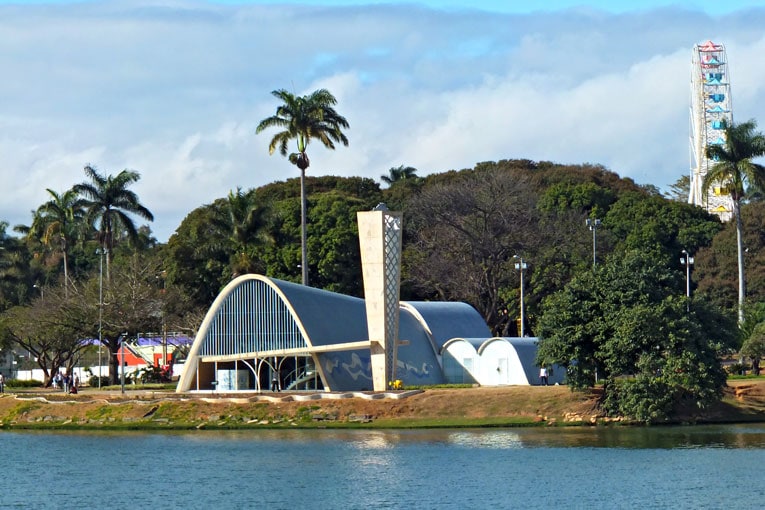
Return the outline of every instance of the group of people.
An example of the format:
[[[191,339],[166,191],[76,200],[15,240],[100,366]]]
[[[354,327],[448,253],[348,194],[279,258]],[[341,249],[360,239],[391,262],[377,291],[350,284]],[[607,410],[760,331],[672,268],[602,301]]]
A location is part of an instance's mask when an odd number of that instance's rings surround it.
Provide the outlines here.
[[[70,374],[63,374],[59,372],[53,377],[53,387],[62,389],[64,392],[76,394],[78,392],[79,384],[79,378],[76,374],[73,376]]]

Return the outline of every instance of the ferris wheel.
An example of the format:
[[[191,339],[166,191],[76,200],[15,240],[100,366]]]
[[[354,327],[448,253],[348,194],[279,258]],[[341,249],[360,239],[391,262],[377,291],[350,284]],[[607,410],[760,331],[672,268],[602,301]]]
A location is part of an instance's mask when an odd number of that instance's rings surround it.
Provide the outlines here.
[[[724,45],[708,41],[694,46],[692,55],[691,72],[691,91],[690,138],[691,168],[689,202],[703,207],[708,211],[718,215],[724,222],[731,219],[733,207],[731,195],[723,182],[715,183],[704,197],[702,183],[706,175],[715,162],[706,157],[706,150],[709,145],[725,143],[724,123],[732,124],[732,103],[727,56]]]

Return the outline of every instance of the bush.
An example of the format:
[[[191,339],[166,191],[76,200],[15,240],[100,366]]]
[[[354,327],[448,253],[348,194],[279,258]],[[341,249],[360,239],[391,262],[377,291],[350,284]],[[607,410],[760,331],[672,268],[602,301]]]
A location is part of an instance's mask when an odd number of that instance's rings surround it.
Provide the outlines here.
[[[99,388],[99,375],[92,375],[88,380],[88,385],[92,388]],[[105,387],[110,385],[110,378],[107,376],[100,376],[100,380],[101,382],[100,387]]]
[[[665,420],[672,414],[676,390],[658,377],[650,378],[645,376],[632,379],[621,379],[611,382],[612,386],[605,396],[603,406],[610,415],[620,415],[647,423],[658,422]]]
[[[726,370],[729,374],[736,375],[745,375],[746,371],[750,369],[750,366],[745,363],[736,362],[725,366]]]
[[[29,380],[9,379],[5,384],[6,387],[25,388],[43,387],[43,382],[36,380]]]
[[[138,376],[139,380],[143,383],[167,383],[171,381],[171,373],[167,367],[162,367],[153,365],[149,365],[139,371]]]

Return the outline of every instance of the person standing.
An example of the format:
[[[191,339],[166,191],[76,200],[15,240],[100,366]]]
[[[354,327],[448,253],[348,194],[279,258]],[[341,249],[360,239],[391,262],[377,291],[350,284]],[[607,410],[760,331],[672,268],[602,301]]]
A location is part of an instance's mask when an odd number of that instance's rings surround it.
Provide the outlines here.
[[[275,371],[273,371],[272,376],[271,387],[271,391],[274,392],[278,392],[280,391],[278,373]]]
[[[4,393],[4,377],[2,373],[0,373],[0,393]]]
[[[540,385],[548,385],[548,373],[547,368],[543,366],[543,367],[540,368],[539,379]]]

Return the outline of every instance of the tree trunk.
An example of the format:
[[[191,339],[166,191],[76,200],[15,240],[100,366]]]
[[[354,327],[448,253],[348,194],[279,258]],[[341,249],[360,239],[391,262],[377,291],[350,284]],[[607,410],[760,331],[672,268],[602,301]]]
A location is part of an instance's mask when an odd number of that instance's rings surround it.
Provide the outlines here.
[[[305,187],[305,169],[301,168],[300,182],[301,196],[301,259],[302,281],[302,285],[309,286],[308,272],[307,249],[307,245],[306,208],[307,210]]]
[[[63,251],[64,286],[65,294],[65,298],[68,299],[69,297],[69,287],[68,264],[68,259],[66,246]]]
[[[107,283],[111,283],[110,274],[110,251],[107,247],[105,254],[106,260],[106,279]]]
[[[109,348],[110,355],[109,364],[109,374],[110,384],[115,385],[119,384],[119,358],[118,360],[119,349],[113,353]]]
[[[744,256],[743,233],[743,226],[740,211],[740,203],[738,200],[734,200],[733,205],[734,213],[736,220],[737,246],[738,278],[739,282],[738,289],[738,320],[740,326],[744,323],[745,282],[744,271]]]

